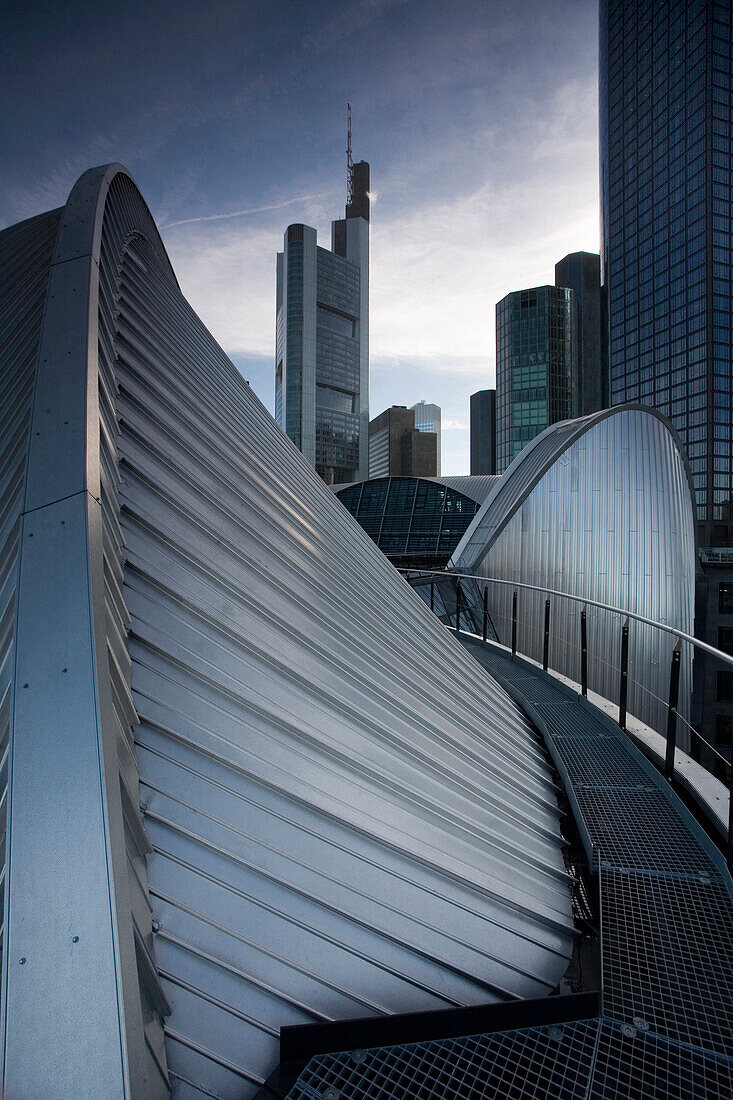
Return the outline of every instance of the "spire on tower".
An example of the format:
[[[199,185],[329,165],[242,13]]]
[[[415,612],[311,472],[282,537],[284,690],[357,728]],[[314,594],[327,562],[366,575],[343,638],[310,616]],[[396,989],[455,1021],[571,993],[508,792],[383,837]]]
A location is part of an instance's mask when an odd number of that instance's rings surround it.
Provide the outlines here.
[[[353,200],[353,170],[352,145],[351,104],[347,102],[347,205],[351,204]]]

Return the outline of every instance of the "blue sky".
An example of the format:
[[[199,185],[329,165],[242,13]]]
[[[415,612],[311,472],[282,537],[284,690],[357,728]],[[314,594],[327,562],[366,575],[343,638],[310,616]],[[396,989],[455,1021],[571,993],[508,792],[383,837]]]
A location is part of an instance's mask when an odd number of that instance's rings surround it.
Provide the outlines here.
[[[390,405],[434,400],[443,407],[443,473],[468,473],[468,397],[494,381],[494,303],[511,290],[553,281],[554,263],[569,251],[598,251],[597,12],[596,0],[440,0],[353,0],[349,3],[294,0],[175,0],[84,0],[6,0],[0,62],[2,92],[0,222],[4,226],[64,202],[76,177],[92,165],[118,159],[132,172],[153,212],[186,296],[267,406],[272,409],[275,259],[287,223],[302,221],[317,227],[321,244],[329,246],[331,219],[344,216],[346,101],[352,102],[354,157],[370,161],[374,193],[371,268],[371,415]]]

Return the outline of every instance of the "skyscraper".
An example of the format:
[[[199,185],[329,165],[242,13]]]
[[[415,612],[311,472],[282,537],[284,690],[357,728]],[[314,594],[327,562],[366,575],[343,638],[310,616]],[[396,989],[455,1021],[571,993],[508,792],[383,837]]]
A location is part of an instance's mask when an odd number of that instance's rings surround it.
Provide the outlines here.
[[[472,394],[470,398],[470,475],[492,475],[496,473],[496,389],[485,389]]]
[[[610,402],[637,401],[655,406],[670,417],[687,449],[696,497],[698,536],[706,580],[699,593],[696,632],[716,646],[725,645],[733,622],[733,605],[726,596],[733,588],[733,521],[730,504],[732,467],[731,250],[731,4],[709,0],[672,0],[663,4],[645,0],[600,0],[600,149],[601,153],[602,275],[608,313],[607,326]],[[697,659],[695,724],[728,755],[733,737],[733,694],[715,661],[707,660],[707,669]]]
[[[706,547],[732,544],[733,524],[730,512],[731,458],[731,4],[702,0],[677,0],[662,4],[646,0],[602,0],[600,11],[600,115],[602,239],[602,279],[608,299],[608,338],[611,404],[634,400],[653,405],[671,417],[688,451],[696,493],[700,543]]]
[[[327,484],[345,482],[368,476],[369,368],[368,331],[369,281],[369,201],[370,169],[366,161],[353,165],[345,218],[332,222],[331,251],[318,246],[316,230],[303,224],[290,225],[285,234],[283,251],[277,257],[277,299],[275,413],[278,422]]]
[[[553,286],[543,286],[511,293],[496,305],[497,449],[497,472],[503,472],[529,440],[553,423],[573,416],[573,397],[572,290]]]
[[[428,433],[435,433],[437,437],[437,477],[441,472],[441,408],[435,403],[426,403],[423,399],[411,407],[415,414],[415,427],[419,432]]]
[[[434,477],[438,475],[438,437],[435,432],[417,428],[415,411],[402,406],[392,406],[371,421],[369,427],[369,477],[396,476]]]
[[[600,278],[600,258],[598,254],[578,252],[566,256],[555,265],[555,284],[559,287],[569,287],[573,292],[573,341],[574,345],[573,382],[575,397],[575,415],[582,417],[607,406],[607,382],[605,362],[605,342],[602,338],[602,308]]]

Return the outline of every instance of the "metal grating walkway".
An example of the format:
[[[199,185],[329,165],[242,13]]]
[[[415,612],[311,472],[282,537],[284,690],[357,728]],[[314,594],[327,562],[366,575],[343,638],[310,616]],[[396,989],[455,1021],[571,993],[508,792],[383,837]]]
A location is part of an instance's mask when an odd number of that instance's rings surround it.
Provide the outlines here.
[[[566,687],[527,662],[463,634],[459,639],[488,671],[497,678],[540,730],[566,787],[590,864],[600,874],[603,1015],[597,1019],[481,1035],[320,1055],[311,1059],[287,1095],[288,1100],[496,1100],[606,1100],[611,1098],[732,1100],[733,1094],[733,904],[730,879],[722,858],[667,784],[610,719]]]

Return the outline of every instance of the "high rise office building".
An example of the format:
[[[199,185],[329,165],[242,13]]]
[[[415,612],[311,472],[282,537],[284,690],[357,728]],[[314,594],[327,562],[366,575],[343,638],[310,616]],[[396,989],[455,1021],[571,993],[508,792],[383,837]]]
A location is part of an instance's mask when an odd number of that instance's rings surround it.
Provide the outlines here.
[[[347,482],[368,476],[369,375],[368,327],[369,283],[369,203],[370,169],[366,161],[353,164],[350,195],[345,218],[332,222],[331,250],[318,246],[316,230],[300,223],[287,227],[283,251],[277,257],[277,300],[275,413],[278,422],[327,484]]]
[[[611,403],[642,401],[670,416],[688,451],[696,493],[700,541],[704,547],[732,544],[733,522],[730,512],[731,468],[731,5],[710,0],[677,0],[662,4],[646,0],[602,0],[600,28],[600,117],[602,233],[602,278],[608,301],[608,333]]]
[[[601,154],[602,280],[606,295],[610,402],[637,401],[654,406],[670,417],[687,449],[696,496],[698,531],[707,588],[699,595],[696,631],[714,645],[724,645],[733,625],[733,605],[726,596],[733,588],[733,519],[730,502],[733,455],[731,440],[732,361],[731,356],[731,57],[731,4],[712,0],[672,0],[663,4],[647,0],[600,0],[600,146]],[[726,675],[710,659],[705,670],[698,661],[697,721],[708,739],[729,755],[733,729],[733,695]]]
[[[574,416],[572,317],[573,295],[569,288],[544,286],[510,293],[496,305],[496,362],[497,472],[503,472],[527,443],[552,423]]]
[[[415,408],[408,409],[403,406],[392,406],[371,421],[369,427],[369,477],[398,476],[433,477],[438,475],[438,436],[435,432],[417,428]]]
[[[419,432],[428,433],[435,433],[437,438],[437,466],[436,475],[440,477],[441,469],[441,408],[436,404],[422,400],[411,407],[415,414],[415,427]]]
[[[607,383],[605,363],[605,342],[602,338],[602,307],[600,277],[600,258],[598,254],[578,252],[566,256],[555,265],[555,284],[559,287],[569,287],[573,292],[573,385],[575,397],[575,416],[583,416],[607,407]]]
[[[496,473],[496,389],[485,389],[472,394],[470,398],[470,475],[492,475]]]

